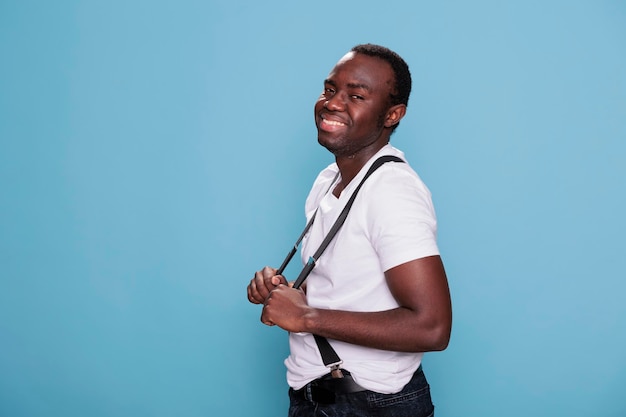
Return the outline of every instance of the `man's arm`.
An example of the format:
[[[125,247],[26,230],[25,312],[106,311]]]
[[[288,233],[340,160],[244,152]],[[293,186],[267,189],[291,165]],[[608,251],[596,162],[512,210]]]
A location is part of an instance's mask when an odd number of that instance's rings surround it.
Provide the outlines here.
[[[378,312],[354,312],[313,308],[307,305],[304,293],[281,284],[269,293],[266,299],[261,319],[264,324],[277,325],[288,331],[313,333],[327,338],[379,349],[398,351],[419,352],[443,350],[447,347],[451,333],[452,313],[449,289],[443,264],[439,256],[431,256],[425,258],[414,260],[388,270],[385,274],[388,285],[400,307],[390,310]]]

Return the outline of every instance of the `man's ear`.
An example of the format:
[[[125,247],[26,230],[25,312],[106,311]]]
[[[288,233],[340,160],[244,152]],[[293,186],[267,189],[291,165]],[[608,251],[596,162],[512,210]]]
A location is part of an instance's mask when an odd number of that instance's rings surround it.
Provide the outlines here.
[[[386,117],[384,127],[390,128],[394,126],[399,123],[401,119],[405,116],[406,112],[406,105],[402,104],[398,104],[389,108],[388,112]]]

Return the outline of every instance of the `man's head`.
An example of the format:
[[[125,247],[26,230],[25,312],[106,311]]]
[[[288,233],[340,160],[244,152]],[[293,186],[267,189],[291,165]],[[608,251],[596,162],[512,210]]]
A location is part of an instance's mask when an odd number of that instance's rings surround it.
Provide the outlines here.
[[[384,47],[369,44],[356,46],[339,61],[331,71],[324,83],[324,90],[315,106],[315,118],[318,129],[318,141],[330,151],[338,157],[346,156],[353,157],[360,153],[372,154],[387,143],[391,134],[405,114],[411,87],[411,77],[406,63],[395,53]]]
[[[394,91],[390,94],[391,105],[402,104],[408,107],[408,103],[412,85],[411,75],[407,63],[395,52],[385,47],[372,44],[361,44],[352,48],[351,51],[369,56],[380,58],[388,63],[391,67],[395,76],[395,82]],[[397,125],[394,126],[394,130],[397,126]]]

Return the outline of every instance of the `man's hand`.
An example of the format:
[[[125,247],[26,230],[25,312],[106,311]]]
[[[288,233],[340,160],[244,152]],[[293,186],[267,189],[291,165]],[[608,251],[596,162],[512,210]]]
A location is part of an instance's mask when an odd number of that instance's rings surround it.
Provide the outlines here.
[[[301,332],[306,331],[304,323],[307,315],[315,310],[308,306],[305,293],[300,289],[294,289],[286,285],[281,284],[272,290],[266,300],[261,317],[261,321],[268,326],[276,325],[290,332]]]
[[[267,266],[261,270],[256,272],[247,289],[248,300],[252,303],[257,304],[264,304],[266,299],[272,290],[281,284],[287,285],[286,279],[280,275],[276,275],[276,269]]]

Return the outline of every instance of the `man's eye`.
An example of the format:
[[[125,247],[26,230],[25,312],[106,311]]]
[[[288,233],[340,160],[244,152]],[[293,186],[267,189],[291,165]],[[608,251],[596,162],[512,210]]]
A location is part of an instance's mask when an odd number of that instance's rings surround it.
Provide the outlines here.
[[[357,95],[352,95],[351,97],[356,100],[363,100],[364,98],[363,96]]]
[[[325,94],[334,94],[334,89],[330,88],[325,88],[324,91]]]

